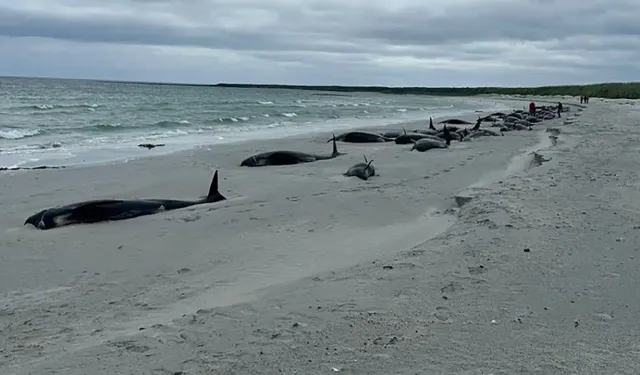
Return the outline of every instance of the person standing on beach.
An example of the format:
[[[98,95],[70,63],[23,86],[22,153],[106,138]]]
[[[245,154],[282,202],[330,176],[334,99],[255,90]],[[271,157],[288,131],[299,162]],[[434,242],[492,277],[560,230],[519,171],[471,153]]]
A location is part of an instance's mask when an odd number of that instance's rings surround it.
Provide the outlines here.
[[[580,103],[582,104],[584,100],[585,96],[583,95],[581,95],[580,98]]]
[[[563,109],[562,103],[560,102],[558,102],[557,110],[558,116],[559,117],[561,117],[561,113]]]
[[[529,111],[530,115],[535,115],[536,107],[534,102],[531,102],[529,105]]]

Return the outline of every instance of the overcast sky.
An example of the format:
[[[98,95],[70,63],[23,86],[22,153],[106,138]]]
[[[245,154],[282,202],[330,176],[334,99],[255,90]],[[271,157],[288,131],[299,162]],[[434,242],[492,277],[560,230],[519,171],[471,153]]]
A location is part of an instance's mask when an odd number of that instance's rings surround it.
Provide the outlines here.
[[[256,83],[426,86],[543,85],[640,80],[640,0],[252,0],[0,0],[0,75],[16,75],[197,83],[237,82]]]

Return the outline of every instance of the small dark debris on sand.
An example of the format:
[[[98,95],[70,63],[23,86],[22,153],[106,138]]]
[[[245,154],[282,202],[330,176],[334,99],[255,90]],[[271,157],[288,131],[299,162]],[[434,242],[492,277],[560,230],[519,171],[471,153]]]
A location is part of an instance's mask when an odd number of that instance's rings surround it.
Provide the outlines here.
[[[25,167],[0,167],[0,171],[6,171],[25,170],[29,170],[50,169],[62,169],[67,167],[65,166],[49,166],[43,165],[45,166]]]
[[[143,148],[152,149],[152,148],[165,146],[165,144],[156,144],[146,143],[144,144],[139,144],[138,146]]]
[[[540,154],[537,152],[534,151],[530,153],[534,157],[532,161],[532,164],[536,166],[540,166],[545,162],[547,162],[551,160],[551,158],[546,158],[541,154]]]

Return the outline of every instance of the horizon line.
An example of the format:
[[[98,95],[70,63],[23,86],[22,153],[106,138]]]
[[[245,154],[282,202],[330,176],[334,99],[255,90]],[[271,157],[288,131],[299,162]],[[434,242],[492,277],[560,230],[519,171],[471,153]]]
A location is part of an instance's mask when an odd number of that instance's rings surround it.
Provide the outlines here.
[[[88,81],[106,83],[113,83],[153,85],[189,86],[198,87],[252,87],[305,89],[322,88],[349,89],[383,89],[400,90],[404,89],[425,90],[438,90],[451,89],[455,90],[476,89],[535,89],[572,86],[577,87],[583,87],[599,85],[626,84],[640,84],[640,81],[623,81],[601,82],[578,84],[552,85],[536,86],[391,86],[369,85],[350,85],[328,84],[321,85],[301,84],[258,83],[219,82],[215,83],[162,82],[163,81],[144,81],[90,78],[57,77],[45,76],[28,76],[12,75],[6,76],[0,75],[0,78],[49,79]]]

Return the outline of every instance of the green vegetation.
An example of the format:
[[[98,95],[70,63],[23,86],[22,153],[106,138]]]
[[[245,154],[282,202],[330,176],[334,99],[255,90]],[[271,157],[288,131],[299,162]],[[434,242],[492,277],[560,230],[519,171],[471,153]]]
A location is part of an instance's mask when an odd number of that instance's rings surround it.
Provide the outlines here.
[[[288,89],[322,91],[343,92],[374,92],[392,94],[434,95],[451,96],[467,96],[492,94],[507,95],[540,96],[560,96],[564,95],[573,96],[586,95],[590,97],[640,99],[640,82],[631,82],[629,83],[607,83],[584,85],[556,86],[548,86],[525,88],[509,87],[400,87],[364,86],[311,86],[264,84],[239,84],[221,83],[213,86],[224,87]]]

